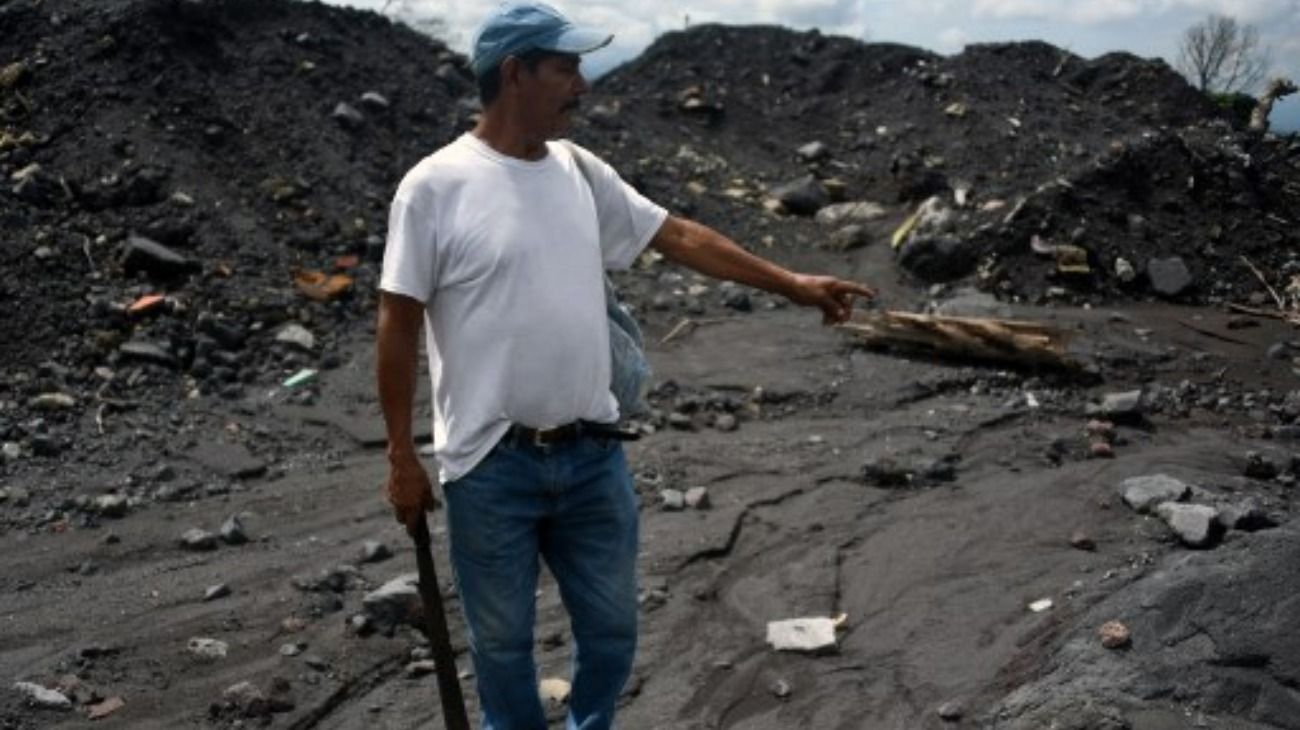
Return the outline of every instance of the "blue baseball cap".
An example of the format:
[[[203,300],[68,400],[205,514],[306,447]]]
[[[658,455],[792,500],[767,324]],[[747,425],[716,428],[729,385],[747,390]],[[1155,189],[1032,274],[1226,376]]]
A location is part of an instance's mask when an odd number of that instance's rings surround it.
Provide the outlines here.
[[[494,9],[477,30],[472,43],[471,70],[478,78],[499,65],[507,56],[518,55],[531,50],[540,50],[571,54],[583,54],[604,47],[612,41],[613,34],[573,25],[557,10],[543,3],[506,2]]]

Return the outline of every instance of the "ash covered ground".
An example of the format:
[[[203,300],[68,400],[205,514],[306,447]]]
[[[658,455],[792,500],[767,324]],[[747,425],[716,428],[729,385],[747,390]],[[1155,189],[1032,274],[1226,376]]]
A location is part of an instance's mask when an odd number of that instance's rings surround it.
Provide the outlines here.
[[[1234,304],[1269,313],[1299,269],[1300,140],[1242,132],[1162,62],[1116,53],[1088,60],[1038,42],[973,46],[955,56],[768,27],[701,26],[667,36],[596,84],[572,133],[652,197],[787,265],[859,279],[881,289],[880,308],[1042,320],[1073,331],[1079,370],[1053,373],[868,348],[767,295],[706,280],[650,257],[616,279],[646,328],[657,378],[632,459],[643,504],[643,647],[621,711],[627,728],[1300,728],[1300,607],[1295,596],[1300,535],[1292,516],[1300,451],[1299,334],[1284,320],[1229,309]],[[413,570],[412,551],[382,502],[383,434],[372,387],[375,287],[389,197],[405,169],[470,126],[477,106],[462,57],[375,14],[293,1],[13,0],[0,6],[0,304],[0,443],[0,668],[0,728],[133,727],[411,728],[441,721],[422,636],[408,624],[411,592],[389,581]],[[814,655],[776,652],[763,641],[768,620],[845,614],[835,650]],[[543,677],[565,677],[571,641],[553,584],[539,595],[538,659]],[[447,585],[455,642],[464,649],[454,594]]]

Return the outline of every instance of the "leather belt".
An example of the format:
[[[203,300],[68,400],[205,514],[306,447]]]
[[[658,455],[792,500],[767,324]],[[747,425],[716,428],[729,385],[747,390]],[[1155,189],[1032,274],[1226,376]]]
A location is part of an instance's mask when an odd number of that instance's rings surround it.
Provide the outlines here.
[[[585,421],[578,421],[547,429],[536,429],[516,424],[512,425],[505,437],[515,443],[540,447],[553,446],[573,442],[583,437],[608,438],[623,441],[631,441],[639,439],[640,435],[635,432],[622,430],[616,424],[607,424]]]

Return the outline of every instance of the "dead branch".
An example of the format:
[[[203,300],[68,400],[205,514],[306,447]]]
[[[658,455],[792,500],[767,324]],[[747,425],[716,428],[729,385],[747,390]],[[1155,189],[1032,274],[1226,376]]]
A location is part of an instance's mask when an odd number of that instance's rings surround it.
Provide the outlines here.
[[[860,312],[853,320],[839,327],[855,334],[865,344],[873,346],[893,346],[945,356],[1017,364],[1072,368],[1078,367],[1067,355],[1066,348],[1074,333],[1057,327],[1029,321],[928,315],[898,311]]]

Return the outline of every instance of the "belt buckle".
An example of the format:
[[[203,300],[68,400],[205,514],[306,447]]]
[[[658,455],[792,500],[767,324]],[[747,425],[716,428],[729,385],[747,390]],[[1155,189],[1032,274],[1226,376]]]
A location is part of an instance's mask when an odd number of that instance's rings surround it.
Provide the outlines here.
[[[531,445],[536,448],[541,448],[549,446],[550,444],[546,437],[549,432],[542,429],[533,429],[531,435]]]

